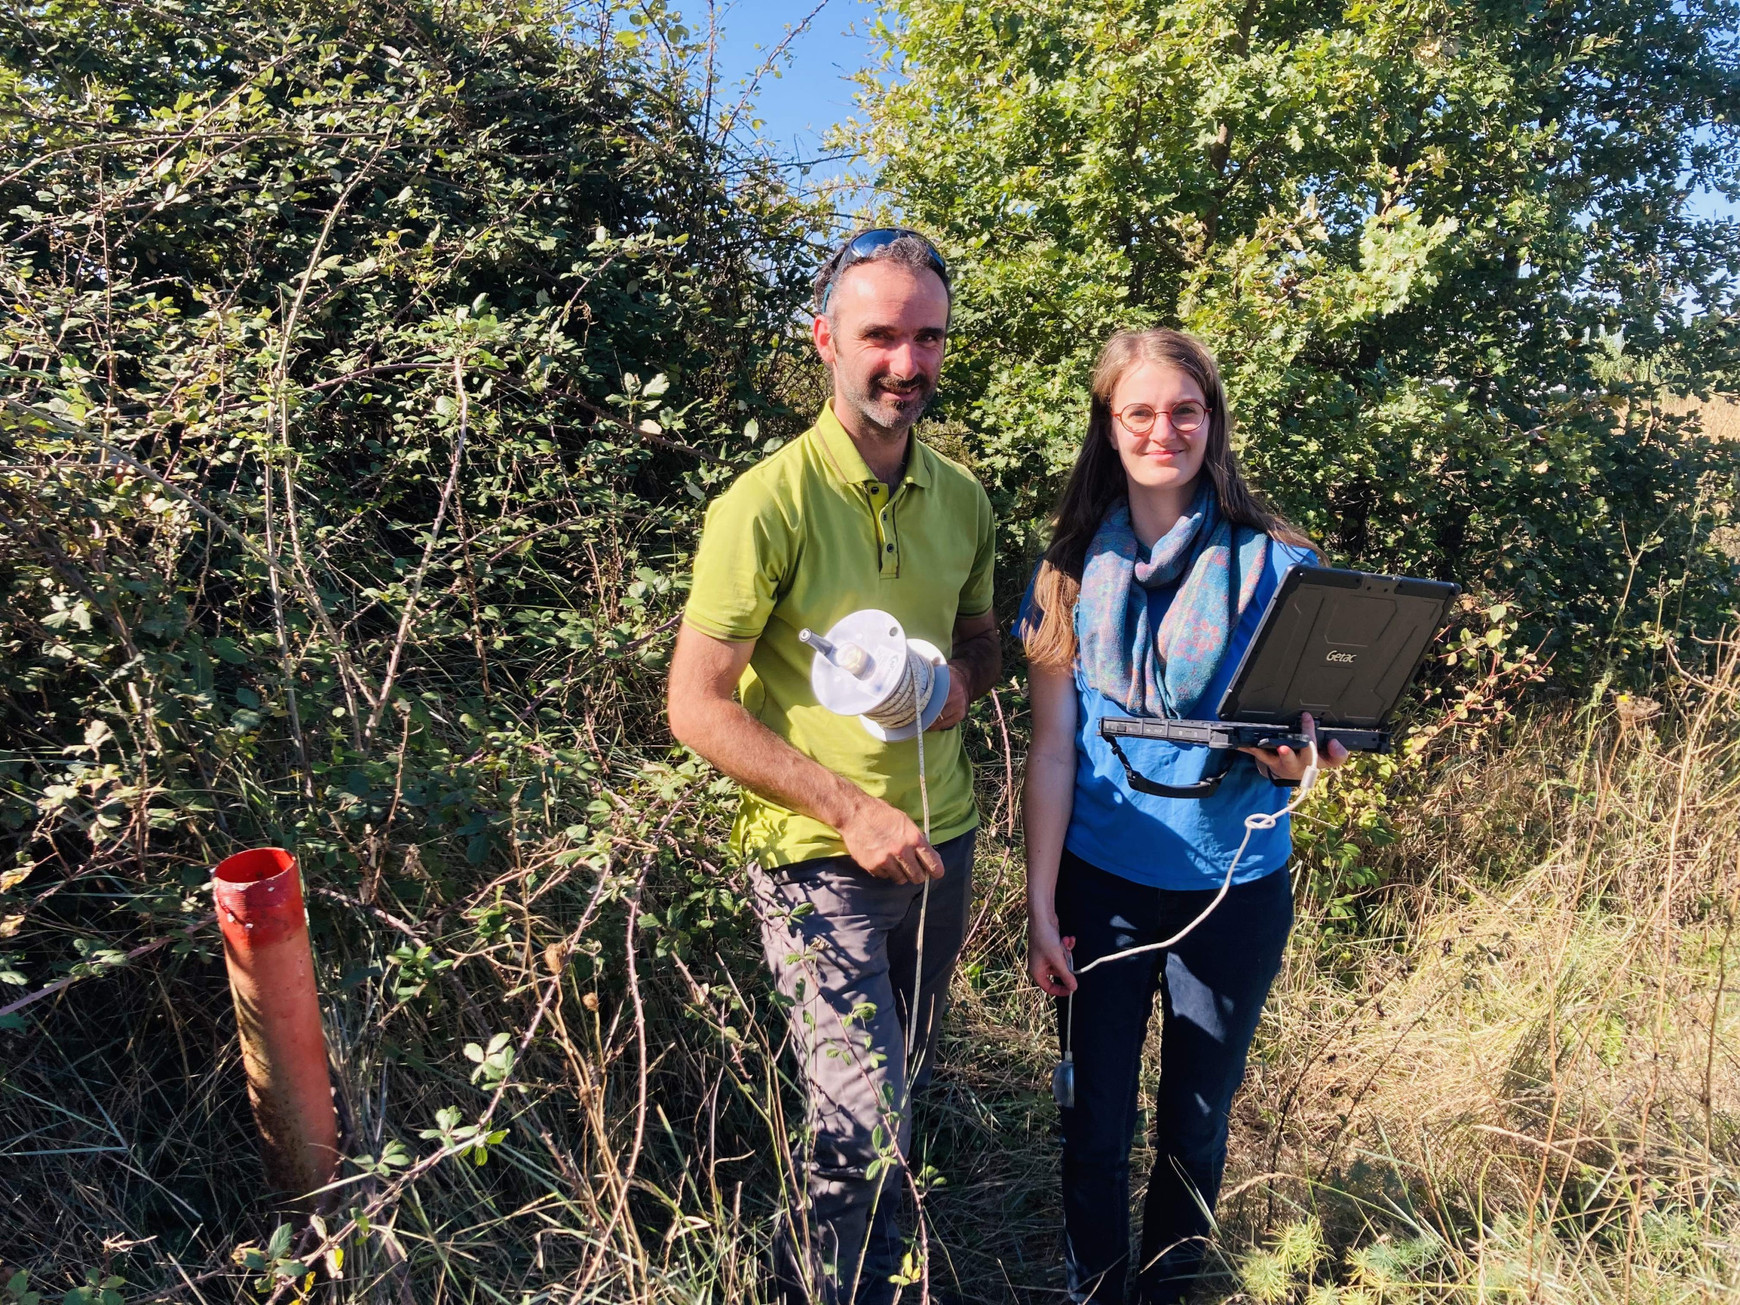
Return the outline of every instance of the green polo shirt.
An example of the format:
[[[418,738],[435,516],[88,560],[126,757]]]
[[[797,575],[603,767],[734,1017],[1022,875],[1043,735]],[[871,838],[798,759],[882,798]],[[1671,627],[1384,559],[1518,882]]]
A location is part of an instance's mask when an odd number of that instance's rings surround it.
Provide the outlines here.
[[[813,652],[796,637],[806,627],[822,633],[848,613],[874,607],[894,614],[909,636],[926,639],[948,655],[957,618],[982,615],[993,606],[994,521],[987,496],[971,473],[913,438],[903,479],[891,492],[869,469],[829,405],[810,430],[740,476],[708,509],[694,565],[685,623],[720,640],[757,642],[738,687],[744,708],[799,751],[919,820],[922,816],[916,742],[880,742],[855,717],[839,716],[818,704],[808,679]],[[740,855],[770,867],[846,852],[837,830],[745,789],[731,843]],[[979,822],[959,727],[926,733],[925,751],[933,843],[965,833]]]

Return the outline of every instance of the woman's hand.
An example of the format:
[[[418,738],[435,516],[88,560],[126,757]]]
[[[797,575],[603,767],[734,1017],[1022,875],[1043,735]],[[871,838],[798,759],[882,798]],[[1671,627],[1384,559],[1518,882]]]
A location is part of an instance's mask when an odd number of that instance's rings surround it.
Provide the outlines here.
[[[1267,750],[1252,747],[1238,749],[1254,758],[1276,779],[1295,784],[1302,780],[1308,767],[1309,751],[1297,751],[1289,747]],[[1348,749],[1338,741],[1333,740],[1318,750],[1318,764],[1321,769],[1333,769],[1342,765],[1350,755]],[[1309,712],[1301,716],[1300,732],[1316,742],[1316,724]]]
[[[1028,931],[1028,969],[1033,981],[1050,996],[1066,996],[1075,990],[1078,982],[1071,971],[1069,952],[1073,947],[1074,937],[1060,938],[1055,919],[1041,920],[1030,915]]]

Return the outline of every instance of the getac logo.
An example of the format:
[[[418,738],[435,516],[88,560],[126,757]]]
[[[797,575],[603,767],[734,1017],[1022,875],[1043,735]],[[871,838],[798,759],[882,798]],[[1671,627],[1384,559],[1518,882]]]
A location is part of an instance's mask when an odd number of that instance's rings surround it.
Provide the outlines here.
[[[1338,651],[1331,651],[1327,654],[1326,661],[1333,663],[1352,663],[1357,659],[1355,654],[1336,650]]]

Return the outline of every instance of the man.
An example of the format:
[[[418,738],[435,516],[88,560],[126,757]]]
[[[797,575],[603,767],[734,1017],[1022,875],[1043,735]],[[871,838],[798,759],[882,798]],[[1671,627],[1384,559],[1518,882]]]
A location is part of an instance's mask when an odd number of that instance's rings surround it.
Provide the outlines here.
[[[812,429],[744,474],[709,508],[669,676],[669,717],[673,735],[744,786],[732,844],[751,865],[769,968],[791,1005],[792,1031],[807,1085],[807,1208],[790,1211],[781,1235],[779,1274],[786,1299],[848,1303],[889,1301],[903,1253],[896,1218],[910,1133],[909,1088],[925,1081],[938,1017],[967,921],[977,811],[958,727],[971,700],[989,690],[1001,670],[992,600],[994,529],[988,498],[971,474],[913,438],[910,431],[934,393],[945,346],[951,296],[947,267],[930,243],[912,231],[886,228],[861,232],[837,251],[816,276],[813,343],[833,378],[833,394]],[[890,611],[911,637],[952,649],[947,702],[924,740],[932,837],[924,836],[917,745],[876,740],[857,721],[821,707],[810,686],[811,650],[796,637],[865,607]]]

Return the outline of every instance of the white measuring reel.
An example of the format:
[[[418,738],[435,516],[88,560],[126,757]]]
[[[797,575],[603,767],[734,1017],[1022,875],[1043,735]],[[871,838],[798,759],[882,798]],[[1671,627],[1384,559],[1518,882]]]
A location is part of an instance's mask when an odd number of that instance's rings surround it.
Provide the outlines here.
[[[945,657],[935,646],[921,639],[908,639],[899,621],[884,610],[864,609],[842,618],[823,636],[804,628],[797,637],[816,652],[811,669],[811,685],[820,704],[839,714],[859,716],[866,730],[877,739],[890,742],[913,739],[936,720],[947,700],[950,679]]]
[[[811,685],[820,704],[841,715],[856,715],[868,733],[884,742],[916,741],[924,837],[930,840],[930,814],[923,734],[939,717],[948,698],[950,675],[944,655],[933,645],[921,639],[908,639],[899,621],[885,610],[865,609],[842,618],[822,637],[805,627],[797,637],[816,652],[811,667]],[[924,943],[931,880],[927,875],[921,889],[919,925],[905,1049],[909,1076],[918,1072],[913,1060],[922,983]]]

